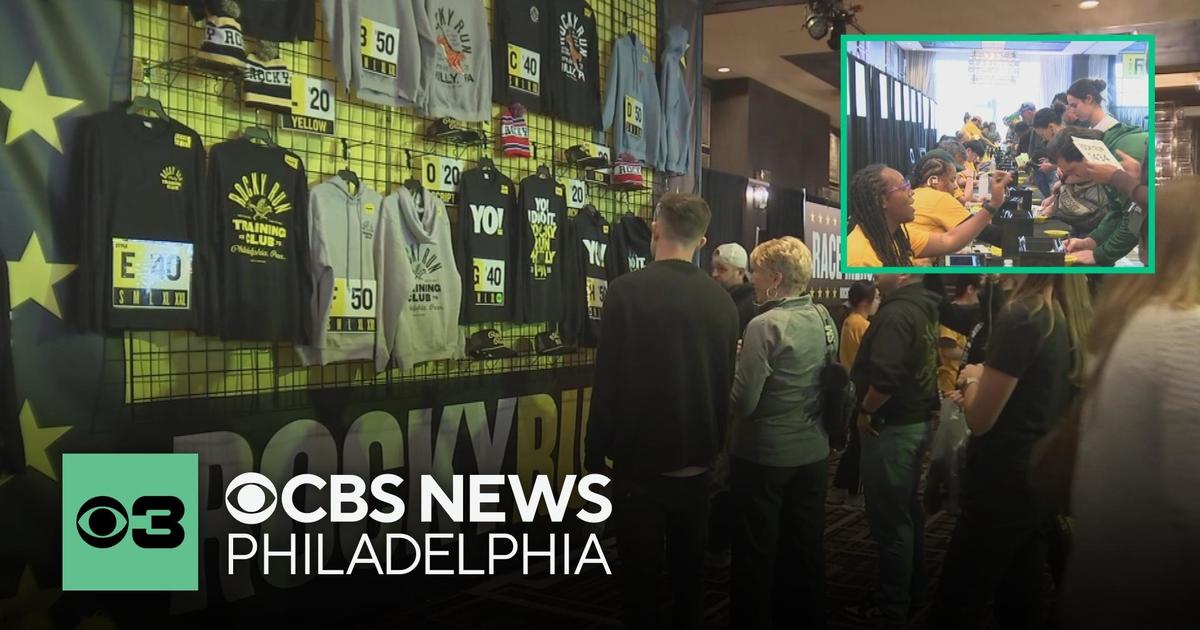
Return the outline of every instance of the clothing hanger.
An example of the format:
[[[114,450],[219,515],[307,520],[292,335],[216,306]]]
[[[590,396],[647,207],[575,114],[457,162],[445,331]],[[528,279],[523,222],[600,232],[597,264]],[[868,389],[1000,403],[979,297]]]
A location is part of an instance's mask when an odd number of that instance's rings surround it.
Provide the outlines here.
[[[242,134],[243,138],[251,142],[258,141],[269,147],[277,146],[269,130],[261,125],[259,121],[260,110],[255,109],[255,124],[245,128]]]
[[[356,195],[362,184],[357,173],[350,169],[349,158],[349,144],[347,139],[341,137],[342,155],[346,163],[346,167],[336,172],[337,176],[351,185]]]
[[[162,103],[158,100],[150,96],[150,89],[149,70],[143,70],[142,84],[145,89],[145,93],[134,96],[126,110],[126,114],[133,115],[143,112],[152,113],[164,121],[170,120]]]
[[[493,161],[490,157],[484,156],[479,159],[477,164],[480,169],[486,171],[497,170]]]
[[[419,179],[413,178],[409,178],[403,182],[403,186],[407,189],[414,194],[417,194],[423,192],[423,186]]]
[[[538,166],[536,173],[537,176],[542,179],[547,179],[551,177],[551,173],[547,166],[543,164]]]

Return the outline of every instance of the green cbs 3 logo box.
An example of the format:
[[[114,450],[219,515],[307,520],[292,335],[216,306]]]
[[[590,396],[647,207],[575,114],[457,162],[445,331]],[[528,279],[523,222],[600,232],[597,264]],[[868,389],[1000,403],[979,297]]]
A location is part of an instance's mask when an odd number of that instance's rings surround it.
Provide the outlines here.
[[[63,590],[116,591],[184,591],[197,589],[198,571],[198,456],[194,454],[63,454],[62,496]]]

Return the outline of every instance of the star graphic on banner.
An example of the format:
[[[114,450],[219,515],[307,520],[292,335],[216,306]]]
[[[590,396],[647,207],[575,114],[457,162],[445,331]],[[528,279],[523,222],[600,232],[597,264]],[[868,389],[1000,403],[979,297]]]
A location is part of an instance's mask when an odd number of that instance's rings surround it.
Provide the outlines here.
[[[10,112],[5,144],[11,144],[29,131],[35,132],[54,148],[61,152],[61,144],[56,124],[56,118],[82,104],[83,100],[50,95],[47,91],[39,65],[34,63],[22,86],[19,90],[0,88],[0,101]]]
[[[57,481],[58,477],[48,451],[50,446],[73,428],[69,426],[59,426],[42,428],[37,420],[31,403],[27,399],[22,408],[20,414],[20,428],[24,446],[25,461],[27,466],[41,472],[53,480]]]
[[[42,623],[31,623],[45,620],[48,624],[51,606],[61,597],[61,588],[40,588],[30,566],[27,564],[20,579],[17,591],[13,596],[0,601],[0,621],[13,622],[12,627],[40,627]]]
[[[76,265],[47,262],[36,232],[31,235],[20,260],[7,262],[10,280],[10,309],[14,310],[27,300],[32,300],[40,304],[51,313],[61,319],[62,313],[53,286],[75,270]]]

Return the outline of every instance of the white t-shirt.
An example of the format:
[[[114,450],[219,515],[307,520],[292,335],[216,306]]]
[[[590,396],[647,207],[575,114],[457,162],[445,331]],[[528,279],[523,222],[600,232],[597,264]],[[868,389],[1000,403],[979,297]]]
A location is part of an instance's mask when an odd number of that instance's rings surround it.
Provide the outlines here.
[[[1196,570],[1200,565],[1200,399],[1200,307],[1178,310],[1149,305],[1135,314],[1115,344],[1100,379],[1084,410],[1072,490],[1072,514],[1077,520],[1066,584],[1065,609],[1072,628],[1146,628],[1177,627],[1168,622],[1193,614],[1197,593]]]

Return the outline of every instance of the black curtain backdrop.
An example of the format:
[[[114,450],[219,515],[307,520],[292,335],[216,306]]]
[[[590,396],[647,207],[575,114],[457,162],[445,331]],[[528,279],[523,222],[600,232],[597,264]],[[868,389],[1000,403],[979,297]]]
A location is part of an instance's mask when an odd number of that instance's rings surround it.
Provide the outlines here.
[[[847,136],[842,135],[848,151],[848,175],[851,179],[855,172],[870,164],[883,163],[908,176],[915,162],[926,150],[936,144],[936,129],[933,125],[933,101],[926,95],[908,85],[854,57],[847,57],[850,92]]]
[[[743,217],[745,212],[748,178],[708,169],[704,169],[702,175],[702,197],[709,203],[712,213],[712,218],[707,234],[707,242],[701,253],[700,265],[706,270],[710,269],[712,253],[718,245],[730,242],[739,242],[750,252],[754,243],[745,242],[742,237]]]
[[[766,211],[766,234],[764,240],[788,236],[794,236],[804,241],[804,205],[805,195],[803,191],[791,189],[772,187]]]

